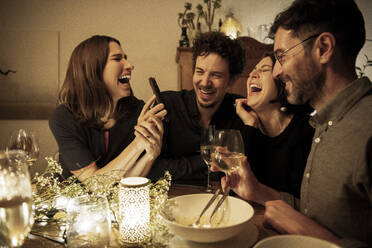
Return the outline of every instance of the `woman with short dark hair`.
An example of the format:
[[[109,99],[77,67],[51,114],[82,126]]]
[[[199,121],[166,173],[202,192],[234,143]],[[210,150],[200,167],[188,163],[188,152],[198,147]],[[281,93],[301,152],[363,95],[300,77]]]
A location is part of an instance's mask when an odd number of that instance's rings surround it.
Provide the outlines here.
[[[272,72],[275,61],[275,57],[271,54],[266,54],[250,73],[247,82],[247,98],[237,100],[237,113],[246,125],[242,132],[245,142],[246,154],[252,170],[259,182],[282,192],[287,192],[300,198],[300,193],[301,183],[308,155],[310,151],[314,130],[308,122],[311,108],[306,105],[296,106],[289,104],[286,98],[285,85],[281,80],[273,78]]]

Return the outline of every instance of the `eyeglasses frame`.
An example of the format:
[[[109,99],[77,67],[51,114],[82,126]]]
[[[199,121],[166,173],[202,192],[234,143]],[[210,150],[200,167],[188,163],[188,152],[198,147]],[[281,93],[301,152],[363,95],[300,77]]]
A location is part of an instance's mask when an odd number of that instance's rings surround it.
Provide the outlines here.
[[[283,65],[283,60],[282,62],[283,56],[291,50],[307,41],[317,37],[322,33],[319,33],[317,34],[312,35],[298,43],[288,48],[283,51],[279,51],[274,52],[274,56],[276,60],[281,64],[279,65]]]

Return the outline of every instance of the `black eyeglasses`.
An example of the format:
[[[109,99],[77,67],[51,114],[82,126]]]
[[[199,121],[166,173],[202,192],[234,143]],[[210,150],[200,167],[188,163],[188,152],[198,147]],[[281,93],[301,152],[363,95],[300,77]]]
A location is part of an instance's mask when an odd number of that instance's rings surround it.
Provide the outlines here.
[[[305,39],[293,46],[284,50],[285,51],[278,51],[274,52],[274,55],[277,61],[282,65],[283,65],[283,58],[287,52],[288,53],[291,50],[298,46],[298,45],[302,44],[307,41],[314,38],[318,37],[321,33],[319,33],[314,35],[313,35]]]

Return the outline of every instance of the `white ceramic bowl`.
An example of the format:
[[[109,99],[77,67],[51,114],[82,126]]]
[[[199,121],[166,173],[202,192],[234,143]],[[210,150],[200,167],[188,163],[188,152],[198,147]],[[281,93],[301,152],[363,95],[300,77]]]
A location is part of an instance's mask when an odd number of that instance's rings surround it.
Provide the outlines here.
[[[315,248],[313,247],[320,248],[341,248],[338,246],[330,242],[316,238],[307,236],[297,235],[276,235],[278,236],[273,236],[262,240],[256,244],[253,248],[275,248],[279,247],[292,248]]]
[[[212,220],[212,227],[200,227],[196,228],[189,225],[195,222],[208,201],[212,196],[212,194],[191,194],[175,197],[168,200],[160,214],[167,224],[171,232],[186,240],[205,243],[217,242],[228,239],[236,235],[249,225],[249,222],[254,213],[252,206],[248,203],[240,199],[234,197],[228,196],[225,201],[214,216]],[[218,197],[213,205],[208,209],[201,221],[201,224],[208,222],[210,215],[218,201]]]

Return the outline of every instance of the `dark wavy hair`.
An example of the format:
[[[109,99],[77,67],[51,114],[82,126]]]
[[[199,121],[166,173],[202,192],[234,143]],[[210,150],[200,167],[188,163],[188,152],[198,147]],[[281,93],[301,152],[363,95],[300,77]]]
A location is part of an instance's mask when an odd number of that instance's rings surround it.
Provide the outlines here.
[[[273,38],[279,27],[292,31],[293,37],[306,38],[306,36],[324,32],[330,32],[335,36],[336,44],[345,60],[354,66],[356,57],[363,46],[366,38],[365,25],[362,13],[360,11],[354,0],[295,0],[287,9],[277,15],[268,35]]]
[[[193,72],[195,69],[196,60],[198,56],[203,56],[207,55],[211,53],[215,53],[228,61],[229,65],[229,72],[231,77],[233,78],[242,73],[245,63],[245,51],[240,41],[232,39],[220,32],[209,32],[200,34],[194,41],[193,46]]]
[[[134,97],[132,91],[130,96],[119,100],[115,109],[113,109],[113,101],[108,91],[103,79],[103,71],[106,65],[109,52],[109,43],[114,42],[120,45],[120,43],[117,39],[107,36],[96,35],[83,41],[73,50],[68,66],[65,79],[58,95],[59,102],[67,107],[72,113],[77,121],[88,126],[99,128],[103,127],[105,123],[101,119],[106,116],[108,112],[114,119],[118,119],[130,113],[135,107],[139,103],[138,99]]]

